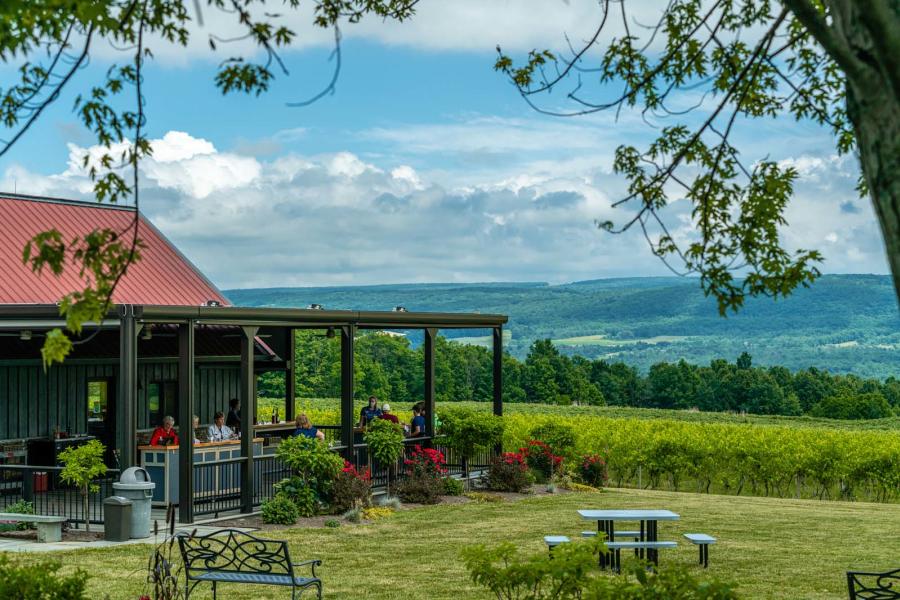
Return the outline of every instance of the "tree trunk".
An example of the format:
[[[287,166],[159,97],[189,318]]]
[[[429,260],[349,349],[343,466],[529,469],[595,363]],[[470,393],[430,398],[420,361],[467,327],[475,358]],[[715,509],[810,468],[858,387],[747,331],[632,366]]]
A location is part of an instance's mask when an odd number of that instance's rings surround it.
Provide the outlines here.
[[[876,14],[863,2],[843,0],[841,8],[832,12],[835,19],[835,31],[843,34],[843,41],[857,59],[858,66],[847,75],[847,108],[848,116],[854,127],[862,171],[869,189],[869,195],[879,221],[898,299],[900,299],[900,92],[900,72],[898,58],[891,49],[900,44],[900,12],[895,8],[885,8]],[[881,0],[875,0],[873,4],[886,4]]]
[[[83,506],[85,525],[86,532],[90,532],[89,504],[89,489],[82,490]]]
[[[855,127],[860,160],[872,203],[879,220],[898,299],[900,299],[900,106],[889,90],[872,86],[866,91],[854,89],[855,85],[849,83],[847,98],[848,113]]]

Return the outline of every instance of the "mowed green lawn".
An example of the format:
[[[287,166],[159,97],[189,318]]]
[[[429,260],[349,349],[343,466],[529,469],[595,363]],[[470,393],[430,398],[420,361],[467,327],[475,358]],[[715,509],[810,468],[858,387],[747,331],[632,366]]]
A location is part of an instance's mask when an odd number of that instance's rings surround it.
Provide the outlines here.
[[[660,523],[660,539],[679,540],[679,548],[661,553],[661,561],[681,563],[699,573],[696,548],[680,538],[683,532],[704,532],[721,539],[710,551],[710,575],[737,582],[743,598],[779,598],[792,599],[847,598],[845,575],[847,569],[882,570],[900,567],[900,505],[888,505],[707,495],[655,491],[609,490],[598,493],[571,493],[502,503],[445,505],[405,510],[372,525],[281,531],[266,535],[290,540],[293,559],[322,558],[326,598],[433,599],[490,598],[488,594],[472,585],[459,558],[459,549],[468,544],[512,541],[528,551],[543,552],[542,536],[548,534],[575,535],[591,526],[581,521],[575,511],[580,508],[648,508],[673,510],[681,515],[681,521]],[[136,598],[142,589],[142,571],[150,546],[129,546],[106,550],[84,550],[53,555],[72,569],[77,565],[91,572],[91,598]],[[219,596],[231,599],[289,598],[288,590],[258,586],[221,586]],[[211,598],[208,588],[192,598]],[[48,555],[31,554],[25,560],[38,560]]]

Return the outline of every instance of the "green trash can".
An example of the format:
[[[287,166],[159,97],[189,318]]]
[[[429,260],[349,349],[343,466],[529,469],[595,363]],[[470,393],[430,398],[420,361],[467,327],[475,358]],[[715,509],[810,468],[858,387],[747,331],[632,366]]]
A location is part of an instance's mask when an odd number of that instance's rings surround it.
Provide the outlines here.
[[[132,501],[120,496],[112,496],[107,498],[103,501],[104,509],[104,536],[107,541],[128,541],[131,537]]]

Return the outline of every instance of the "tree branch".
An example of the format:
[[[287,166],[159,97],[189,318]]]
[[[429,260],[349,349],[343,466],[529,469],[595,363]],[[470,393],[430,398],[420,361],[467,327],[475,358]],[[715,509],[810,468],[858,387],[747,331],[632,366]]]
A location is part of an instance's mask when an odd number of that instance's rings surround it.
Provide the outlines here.
[[[816,40],[842,68],[848,76],[856,76],[860,73],[862,65],[853,53],[849,45],[829,27],[823,16],[809,0],[783,0],[784,4],[805,27]]]

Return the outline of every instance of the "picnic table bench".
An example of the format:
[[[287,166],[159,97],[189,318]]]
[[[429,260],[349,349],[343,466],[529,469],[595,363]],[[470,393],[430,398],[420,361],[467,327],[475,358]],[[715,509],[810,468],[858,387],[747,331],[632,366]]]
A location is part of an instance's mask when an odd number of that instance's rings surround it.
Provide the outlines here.
[[[658,541],[658,521],[678,520],[680,516],[676,513],[666,510],[646,510],[642,509],[610,510],[602,510],[582,509],[577,511],[583,520],[597,521],[598,533],[604,534],[608,543],[616,543],[617,538],[626,537],[639,538],[631,543],[654,542]],[[658,563],[658,548],[651,545],[628,546],[634,548],[641,558],[646,554],[647,559],[654,563]],[[641,524],[638,531],[628,531],[621,534],[616,531],[614,525],[616,521],[637,521]],[[601,552],[599,562],[601,568],[607,568],[609,562],[605,554]]]
[[[709,545],[716,543],[716,538],[703,533],[686,533],[682,535],[691,542],[699,547],[699,562],[704,568],[708,568],[708,557]]]
[[[314,587],[320,600],[322,592],[322,581],[316,576],[315,567],[321,565],[321,560],[309,560],[298,563],[291,563],[287,542],[262,539],[235,529],[226,529],[204,536],[193,536],[183,533],[177,536],[184,565],[185,577],[185,600],[189,599],[189,594],[199,583],[208,582],[212,584],[213,599],[217,598],[217,583],[259,584],[291,587],[292,599],[298,598],[307,589]],[[310,566],[312,577],[302,577],[295,574],[294,567]]]
[[[67,521],[67,517],[39,515],[16,513],[0,513],[0,522],[19,523],[30,523],[35,525],[37,532],[37,542],[59,542],[62,538],[62,525]]]
[[[605,542],[606,548],[611,551],[613,556],[611,566],[617,573],[621,571],[621,556],[620,554],[622,549],[635,549],[648,550],[648,557],[654,565],[658,565],[658,550],[663,549],[675,548],[678,544],[673,541],[621,541],[619,542]]]

